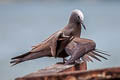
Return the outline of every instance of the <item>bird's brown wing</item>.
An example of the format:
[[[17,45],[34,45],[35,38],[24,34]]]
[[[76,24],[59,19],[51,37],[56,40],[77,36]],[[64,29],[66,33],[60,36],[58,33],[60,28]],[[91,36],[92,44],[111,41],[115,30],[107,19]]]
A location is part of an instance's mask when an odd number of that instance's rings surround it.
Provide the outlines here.
[[[57,31],[51,35],[46,39],[40,43],[34,46],[32,46],[32,50],[36,49],[37,48],[43,44],[44,43],[46,43],[51,40],[51,38],[59,31]]]
[[[74,37],[72,36],[67,36],[67,37],[62,35],[64,34],[62,32],[58,32],[53,38],[50,46],[51,50],[51,53],[53,57],[57,57],[62,50],[67,46],[67,44],[71,42]]]
[[[100,54],[102,54],[110,56],[107,54],[96,50],[94,45],[92,44],[95,43],[91,40],[85,39],[81,38],[83,39],[79,38],[79,40],[73,40],[65,49],[67,53],[67,54],[71,56],[69,60],[68,58],[68,62],[67,60],[66,64],[70,64],[75,62],[76,60],[81,59],[84,61],[89,61],[93,62],[92,58],[97,59],[95,60],[101,61],[99,57],[103,58],[103,59],[107,60],[108,59]]]
[[[83,47],[79,48],[81,47],[75,47],[74,51],[70,51],[74,53],[68,53],[71,54],[70,60],[69,58],[68,61],[64,64],[71,64],[75,62],[77,60],[83,57],[84,53],[83,51],[86,49]],[[68,52],[67,50],[66,52]]]
[[[46,39],[40,43],[34,46],[32,46],[32,50],[29,52],[37,52],[47,47],[49,47],[49,45],[47,44],[51,43],[52,37],[53,39],[56,34],[57,33],[60,31],[57,31],[54,33]]]

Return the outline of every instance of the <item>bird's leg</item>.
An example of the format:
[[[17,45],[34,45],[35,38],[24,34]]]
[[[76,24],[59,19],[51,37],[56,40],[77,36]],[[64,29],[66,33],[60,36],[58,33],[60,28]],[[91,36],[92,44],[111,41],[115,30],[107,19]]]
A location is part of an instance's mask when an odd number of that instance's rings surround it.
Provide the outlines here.
[[[67,60],[68,59],[63,58],[63,62],[64,64]]]

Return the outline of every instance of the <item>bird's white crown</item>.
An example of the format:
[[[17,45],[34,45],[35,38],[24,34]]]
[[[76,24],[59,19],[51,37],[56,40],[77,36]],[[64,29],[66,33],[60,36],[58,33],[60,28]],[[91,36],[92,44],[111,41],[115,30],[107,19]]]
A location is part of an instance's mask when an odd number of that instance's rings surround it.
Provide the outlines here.
[[[84,16],[82,11],[78,9],[76,9],[71,12],[74,13],[75,13],[79,15],[81,20],[83,21],[84,20]]]

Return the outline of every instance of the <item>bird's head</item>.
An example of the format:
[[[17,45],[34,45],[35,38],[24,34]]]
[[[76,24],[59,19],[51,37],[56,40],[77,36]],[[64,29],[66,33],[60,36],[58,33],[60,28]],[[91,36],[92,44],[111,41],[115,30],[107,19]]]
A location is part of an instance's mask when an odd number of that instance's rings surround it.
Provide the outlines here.
[[[84,16],[82,12],[83,11],[78,10],[80,9],[77,9],[73,10],[69,20],[70,23],[73,23],[82,25],[85,30],[86,30],[86,28],[83,22],[84,18]]]

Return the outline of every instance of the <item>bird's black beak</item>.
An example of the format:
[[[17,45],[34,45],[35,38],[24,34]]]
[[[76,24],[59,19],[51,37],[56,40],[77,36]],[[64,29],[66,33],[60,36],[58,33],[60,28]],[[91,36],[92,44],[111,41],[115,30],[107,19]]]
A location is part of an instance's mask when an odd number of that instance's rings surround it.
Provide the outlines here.
[[[86,31],[86,28],[82,20],[81,24]]]

